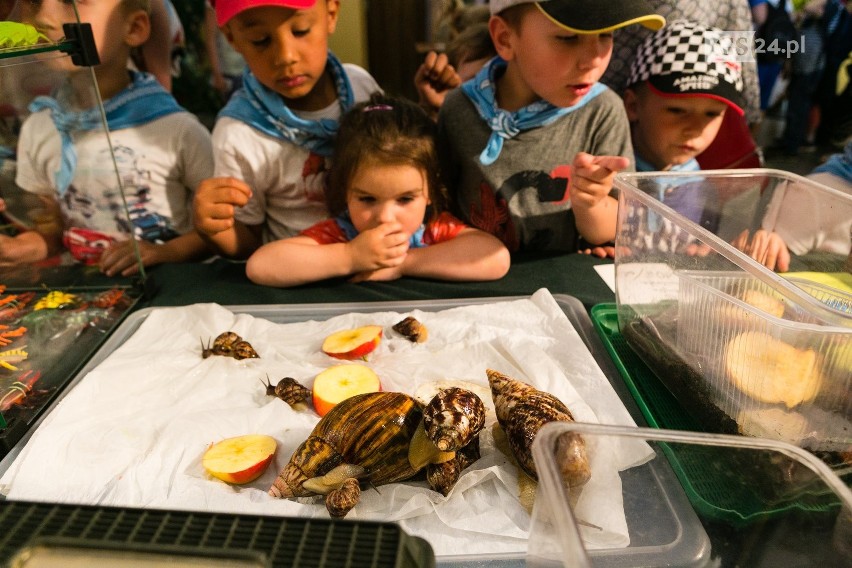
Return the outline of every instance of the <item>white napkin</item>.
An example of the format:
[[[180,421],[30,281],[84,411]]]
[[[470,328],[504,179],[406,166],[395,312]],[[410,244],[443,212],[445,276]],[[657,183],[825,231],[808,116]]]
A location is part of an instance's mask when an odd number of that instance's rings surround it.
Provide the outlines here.
[[[558,396],[581,422],[635,425],[561,308],[546,289],[526,299],[459,307],[438,311],[349,313],[326,320],[281,324],[207,304],[153,310],[133,335],[79,382],[47,417],[0,480],[0,490],[11,499],[279,515],[328,516],[321,498],[291,500],[271,498],[267,492],[277,474],[320,419],[312,410],[297,412],[280,400],[266,395],[261,380],[292,376],[309,388],[319,371],[341,362],[320,352],[323,338],[334,331],[370,324],[383,325],[386,336],[366,362],[380,377],[384,390],[414,393],[421,385],[441,380],[464,380],[488,388],[485,368],[493,368]],[[363,490],[360,502],[346,518],[399,521],[407,532],[428,539],[438,557],[525,552],[531,519],[518,501],[517,471],[494,446],[489,422],[481,438],[482,458],[466,470],[448,498],[430,490],[424,482],[404,482]],[[576,516],[602,528],[586,543],[589,548],[624,547],[629,543],[622,502],[618,471],[647,460],[652,453],[643,442],[592,454],[592,477],[577,504]],[[199,459],[208,445],[223,438],[253,433],[273,436],[279,445],[273,465],[257,480],[244,486],[232,486],[206,475]],[[201,343],[231,329],[253,344],[261,358],[239,361],[225,357],[201,358]],[[413,344],[389,329],[408,314],[426,324],[430,336],[424,344]]]

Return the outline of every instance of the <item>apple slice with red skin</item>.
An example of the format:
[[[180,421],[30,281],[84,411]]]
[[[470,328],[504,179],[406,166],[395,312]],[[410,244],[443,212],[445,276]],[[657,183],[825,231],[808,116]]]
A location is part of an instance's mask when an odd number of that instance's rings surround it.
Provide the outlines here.
[[[224,439],[209,446],[202,458],[202,465],[207,472],[214,477],[226,482],[234,484],[245,484],[257,479],[266,469],[273,459],[277,445],[275,439],[267,435],[251,434]]]
[[[319,415],[323,416],[327,413],[338,403],[354,395],[381,391],[381,386],[379,378],[373,370],[363,365],[354,363],[337,365],[326,369],[317,375],[313,383],[312,400],[314,408]]]
[[[369,325],[351,329],[338,331],[326,337],[322,345],[322,351],[331,357],[348,360],[363,358],[378,347],[382,337],[383,327],[376,325]]]

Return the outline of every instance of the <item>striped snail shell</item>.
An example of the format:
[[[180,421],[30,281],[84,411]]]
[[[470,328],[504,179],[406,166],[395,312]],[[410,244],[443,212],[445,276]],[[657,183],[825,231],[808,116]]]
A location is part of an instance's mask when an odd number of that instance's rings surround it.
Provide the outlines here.
[[[324,476],[337,467],[352,464],[363,468],[365,478],[375,485],[408,479],[416,473],[409,463],[409,444],[422,420],[422,404],[406,394],[393,392],[378,392],[353,396],[334,406],[317,424],[307,439],[298,447],[269,490],[270,495],[277,497],[307,496],[319,493],[303,486],[306,481]]]
[[[540,428],[548,422],[557,421],[572,422],[574,418],[568,408],[555,396],[488,368],[487,374],[499,424],[504,429],[510,447],[514,456],[523,470],[537,481],[537,473],[531,450],[533,441]],[[572,432],[566,432],[557,440],[556,457],[563,479],[569,487],[582,486],[592,476],[586,452],[584,440],[580,435]]]
[[[484,427],[486,410],[484,404],[478,396],[469,390],[456,387],[441,389],[424,409],[423,418],[427,437],[435,443],[439,450],[446,452],[456,451],[470,443]]]
[[[265,383],[261,380],[265,387],[267,396],[274,396],[282,400],[296,410],[303,410],[307,408],[307,401],[312,395],[312,391],[291,377],[283,377],[276,385],[272,385],[267,375],[267,380]]]

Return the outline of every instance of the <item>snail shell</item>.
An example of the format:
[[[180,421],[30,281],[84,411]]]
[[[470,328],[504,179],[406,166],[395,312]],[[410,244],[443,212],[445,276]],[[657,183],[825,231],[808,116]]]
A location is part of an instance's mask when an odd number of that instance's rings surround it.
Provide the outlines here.
[[[291,377],[283,377],[274,387],[267,377],[267,382],[263,383],[266,388],[266,394],[269,396],[275,396],[285,402],[296,410],[302,410],[308,407],[306,402],[312,395],[312,391]]]
[[[289,462],[282,470],[269,491],[272,496],[279,497],[308,496],[317,493],[302,487],[305,481],[324,475],[342,464],[354,464],[364,468],[364,475],[374,486],[407,479],[416,473],[409,461],[409,445],[422,420],[422,404],[404,393],[378,392],[353,396],[336,405],[319,421],[310,435],[295,451]]]
[[[250,358],[259,358],[259,356],[250,343],[244,340],[240,340],[235,343],[233,347],[233,358],[240,360]]]
[[[236,332],[228,331],[218,335],[213,342],[212,347],[204,347],[202,342],[202,357],[207,358],[212,355],[225,356],[233,357],[238,360],[249,358],[259,358],[259,356],[251,345],[240,337]]]
[[[343,518],[359,501],[361,492],[358,480],[354,478],[348,478],[343,483],[341,487],[330,492],[326,497],[326,507],[331,517],[336,518]]]
[[[222,333],[215,338],[211,351],[213,355],[231,356],[234,346],[241,338],[237,333],[230,331]]]
[[[439,450],[446,452],[456,451],[470,443],[482,429],[485,423],[485,407],[481,399],[471,391],[456,387],[451,387],[440,391],[424,409],[423,418],[427,436],[435,443]]]
[[[408,316],[398,323],[393,325],[392,329],[403,336],[410,341],[417,343],[425,342],[428,337],[428,331],[426,327],[414,317]]]
[[[531,450],[533,440],[541,427],[548,422],[557,421],[570,422],[574,420],[570,411],[557,397],[488,368],[487,373],[498,421],[505,432],[512,452],[522,469],[537,481],[537,473]],[[569,487],[581,486],[590,478],[591,474],[584,441],[580,435],[575,433],[564,433],[558,440],[556,446],[556,459],[560,466],[562,477]]]
[[[429,464],[426,469],[426,478],[428,483],[431,488],[445,496],[447,496],[458,480],[463,470],[480,458],[479,437],[474,437],[472,441],[457,452],[454,458],[445,462],[436,464]]]

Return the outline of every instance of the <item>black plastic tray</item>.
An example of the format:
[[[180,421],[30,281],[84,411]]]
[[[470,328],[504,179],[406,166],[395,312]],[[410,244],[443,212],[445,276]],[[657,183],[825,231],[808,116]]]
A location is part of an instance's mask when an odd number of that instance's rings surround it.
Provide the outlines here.
[[[40,545],[75,552],[74,556],[93,560],[95,551],[111,550],[120,551],[123,556],[146,553],[169,558],[170,563],[180,567],[180,560],[233,559],[234,565],[259,566],[314,568],[360,568],[413,568],[434,566],[435,558],[430,546],[422,539],[408,535],[395,523],[338,521],[321,519],[288,518],[88,506],[62,505],[8,501],[0,509],[0,564],[9,565],[16,556],[24,557]]]

